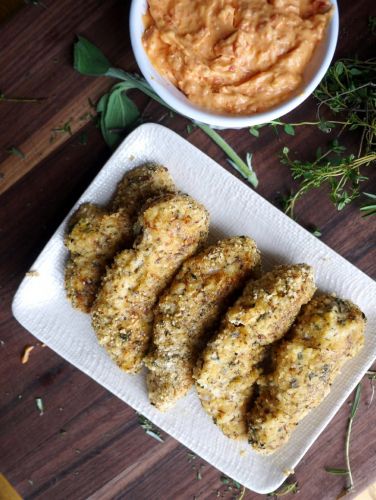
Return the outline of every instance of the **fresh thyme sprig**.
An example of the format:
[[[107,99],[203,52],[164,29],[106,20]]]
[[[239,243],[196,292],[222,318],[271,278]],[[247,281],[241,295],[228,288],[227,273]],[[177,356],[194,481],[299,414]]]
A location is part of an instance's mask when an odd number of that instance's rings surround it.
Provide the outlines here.
[[[357,412],[359,406],[361,395],[361,383],[359,383],[355,391],[354,396],[349,415],[346,433],[345,442],[345,458],[346,468],[339,468],[325,467],[325,469],[328,473],[336,475],[341,475],[346,476],[347,482],[346,486],[343,492],[345,494],[354,491],[354,483],[351,469],[350,458],[350,440],[353,422]]]
[[[278,127],[282,127],[285,133],[291,136],[295,136],[295,127],[306,126],[315,126],[321,131],[326,133],[330,133],[335,126],[339,124],[343,125],[347,122],[341,121],[328,121],[326,120],[310,121],[291,123],[283,122],[279,120],[274,120],[268,123],[257,125],[250,127],[249,131],[254,137],[259,137],[260,133],[259,130],[267,126],[271,126],[277,133]]]
[[[292,216],[297,200],[310,190],[324,186],[329,185],[331,199],[339,211],[350,203],[361,194],[360,183],[367,179],[363,170],[375,165],[376,153],[376,58],[366,60],[352,59],[340,59],[332,65],[314,94],[319,103],[318,110],[318,119],[294,123],[288,123],[278,120],[272,121],[268,124],[257,125],[249,129],[250,133],[257,138],[260,134],[260,129],[268,125],[276,131],[280,128],[288,135],[294,136],[296,132],[296,127],[307,126],[313,126],[326,133],[330,133],[334,129],[338,130],[334,148],[332,143],[324,154],[320,149],[314,161],[290,160],[287,147],[283,149],[282,162],[290,167],[294,179],[301,181],[300,189],[288,199],[286,206],[287,213]],[[360,139],[356,153],[344,156],[344,148],[340,149],[338,142],[339,137],[346,132],[354,133],[358,130]],[[376,214],[375,203],[365,205],[360,209],[364,216]],[[362,193],[374,201],[376,195]],[[374,20],[370,18],[370,25],[374,26]],[[329,112],[332,116],[328,120],[326,117]],[[321,115],[325,110],[325,118]]]
[[[323,106],[335,114],[341,114],[345,119],[342,130],[346,128],[351,131],[361,129],[361,138],[358,153],[358,157],[376,148],[376,58],[369,59],[364,61],[346,58],[348,59],[341,59],[331,66],[321,83],[314,93],[319,102],[318,113],[319,118]]]
[[[97,47],[83,37],[79,37],[74,46],[74,67],[80,74],[91,76],[105,76],[119,79],[121,82],[114,85],[111,90],[100,99],[97,106],[97,112],[101,114],[100,125],[103,137],[110,147],[115,147],[120,141],[124,132],[131,127],[138,123],[140,115],[135,103],[127,96],[127,92],[132,89],[137,89],[168,109],[174,111],[157,95],[144,78],[138,75],[127,72],[121,69],[112,67],[109,61]],[[240,174],[256,188],[258,183],[257,177],[251,165],[251,155],[247,154],[247,162],[243,161],[224,139],[221,135],[209,126],[198,122],[193,123],[210,137],[223,151],[228,157],[231,165],[235,167]]]
[[[336,139],[331,144],[328,150],[323,153],[320,148],[317,152],[317,156],[316,160],[312,162],[308,161],[292,160],[289,155],[289,150],[287,147],[283,148],[281,159],[282,163],[290,167],[294,179],[301,181],[300,187],[298,191],[287,199],[285,205],[285,210],[292,218],[294,215],[295,203],[305,194],[310,190],[319,188],[325,184],[329,185],[330,191],[330,199],[339,211],[360,195],[360,190],[359,186],[362,181],[368,179],[361,172],[361,167],[367,166],[376,161],[376,151],[359,158],[357,158],[353,155],[343,156],[345,149]]]

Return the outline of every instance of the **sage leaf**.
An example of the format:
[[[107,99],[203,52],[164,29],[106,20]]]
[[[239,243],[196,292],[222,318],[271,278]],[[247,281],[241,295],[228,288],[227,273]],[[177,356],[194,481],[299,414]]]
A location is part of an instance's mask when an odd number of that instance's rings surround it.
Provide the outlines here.
[[[103,113],[103,126],[105,130],[105,139],[108,145],[112,148],[116,147],[120,141],[124,133],[124,130],[134,125],[137,121],[140,115],[137,107],[133,101],[127,97],[126,93],[120,88],[116,88],[109,94],[105,110]]]
[[[83,37],[78,36],[78,40],[74,46],[74,69],[83,75],[92,76],[105,76],[110,68],[110,62],[96,46]]]

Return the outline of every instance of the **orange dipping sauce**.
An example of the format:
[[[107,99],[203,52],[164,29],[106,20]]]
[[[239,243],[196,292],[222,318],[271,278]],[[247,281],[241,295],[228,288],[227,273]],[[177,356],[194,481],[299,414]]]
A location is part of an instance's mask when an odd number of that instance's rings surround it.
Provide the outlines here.
[[[153,65],[194,103],[205,109],[221,113],[237,115],[247,115],[266,110],[286,100],[301,84],[304,71],[311,58],[316,47],[323,37],[331,15],[331,6],[328,0],[148,0],[149,9],[145,19],[145,31],[143,37],[143,45]]]

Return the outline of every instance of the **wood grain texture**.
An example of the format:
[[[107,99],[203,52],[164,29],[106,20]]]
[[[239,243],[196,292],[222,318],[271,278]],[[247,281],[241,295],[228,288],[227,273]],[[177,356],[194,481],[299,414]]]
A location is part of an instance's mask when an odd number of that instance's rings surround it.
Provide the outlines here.
[[[134,411],[47,348],[36,346],[26,366],[19,363],[23,347],[37,342],[12,318],[10,306],[13,295],[24,274],[79,195],[94,177],[110,154],[93,122],[79,119],[86,111],[89,97],[94,100],[112,83],[108,80],[83,77],[72,71],[72,44],[77,33],[85,35],[103,49],[113,62],[127,70],[136,70],[129,42],[127,26],[128,2],[88,0],[84,2],[46,0],[47,10],[27,5],[0,28],[1,61],[0,88],[8,96],[47,98],[40,104],[15,104],[0,102],[0,171],[3,175],[0,200],[0,355],[0,469],[24,498],[63,499],[70,498],[117,499],[215,499],[218,493],[230,499],[238,490],[227,491],[218,471],[198,458],[190,463],[186,448],[167,436],[163,445],[147,436],[138,424]],[[376,277],[375,221],[359,217],[358,202],[339,213],[332,207],[324,190],[312,193],[298,204],[297,213],[300,223],[319,227],[327,244],[372,277]],[[305,156],[329,139],[326,135],[308,128],[299,130],[293,138],[265,130],[257,140],[246,130],[221,132],[241,155],[252,150],[260,184],[258,192],[272,202],[281,194],[286,194],[294,185],[287,169],[278,162],[277,155],[284,144]],[[343,441],[349,408],[346,403],[297,468],[296,474],[301,490],[299,498],[332,500],[341,492],[344,479],[325,473],[324,466],[343,466]],[[369,406],[371,391],[369,383],[365,380],[361,404],[353,430],[351,453],[353,473],[358,493],[376,479],[376,438],[374,408]],[[372,0],[349,2],[340,1],[341,29],[337,56],[371,57],[375,41],[367,31],[368,17],[374,9]],[[137,95],[136,99],[144,113],[144,121],[159,121],[179,133],[227,168],[225,157],[210,140],[197,129],[188,135],[184,118],[166,115],[164,108]],[[315,116],[316,102],[311,98],[285,121],[309,120]],[[50,142],[51,130],[70,120],[73,134],[59,134],[57,140]],[[6,149],[15,145],[28,155],[25,160],[7,156]],[[35,397],[43,397],[46,413],[41,417],[35,406]],[[364,190],[374,190],[376,181],[375,173],[371,171]],[[82,129],[88,133],[88,145],[82,146],[78,139]],[[256,499],[259,495],[247,491],[245,498]],[[201,480],[197,478],[197,470],[201,466]]]

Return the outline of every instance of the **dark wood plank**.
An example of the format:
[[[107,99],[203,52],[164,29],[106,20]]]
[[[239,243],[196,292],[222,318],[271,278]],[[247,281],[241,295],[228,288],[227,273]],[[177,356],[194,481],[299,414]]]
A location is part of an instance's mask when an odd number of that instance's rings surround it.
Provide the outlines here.
[[[198,458],[190,464],[186,449],[168,436],[162,445],[146,435],[139,426],[134,411],[47,348],[38,346],[33,350],[28,364],[21,366],[20,357],[23,347],[36,341],[12,318],[10,306],[13,295],[24,274],[76,199],[94,177],[110,154],[94,124],[79,118],[89,109],[87,97],[95,99],[112,83],[108,80],[81,77],[71,69],[71,51],[75,33],[82,33],[99,45],[116,64],[130,70],[137,69],[129,45],[127,25],[127,2],[89,0],[83,3],[66,0],[57,3],[46,0],[47,10],[27,6],[5,24],[0,32],[2,67],[0,89],[8,95],[49,98],[36,105],[0,103],[0,172],[4,173],[0,203],[0,333],[2,361],[0,365],[0,468],[24,498],[126,498],[137,499],[216,498],[217,492],[230,499],[236,490],[226,492],[218,471]],[[371,276],[376,278],[375,222],[360,218],[357,203],[339,213],[328,203],[326,192],[316,191],[299,203],[297,213],[299,223],[321,227],[323,241]],[[323,133],[301,128],[295,138],[265,130],[259,139],[252,138],[247,130],[221,132],[240,154],[253,151],[255,165],[260,181],[259,193],[274,204],[278,194],[286,194],[293,186],[288,170],[278,162],[277,155],[285,143],[290,149],[306,155],[328,139]],[[341,490],[344,479],[325,474],[324,465],[343,466],[343,442],[348,410],[346,403],[297,468],[296,473],[303,499],[333,499]],[[365,382],[361,406],[354,426],[351,453],[354,476],[358,492],[376,479],[376,435],[373,428],[373,408],[368,408],[371,390]],[[362,57],[370,57],[374,43],[367,29],[367,17],[373,9],[373,1],[365,0],[358,2],[341,2],[341,35],[337,56],[358,54]],[[168,116],[160,106],[152,103],[145,108],[145,121],[159,121],[177,132],[228,168],[225,157],[211,141],[197,129],[188,135],[185,118]],[[305,120],[315,117],[316,103],[312,98],[286,118],[286,122]],[[50,144],[51,129],[71,119],[73,136],[63,134]],[[29,156],[23,161],[5,155],[5,148],[12,145],[20,147]],[[35,406],[35,397],[43,397],[46,413],[40,417]],[[80,146],[78,138],[82,129],[88,132],[88,146]],[[373,171],[365,189],[374,189],[376,177]],[[141,109],[146,105],[146,99],[136,96]],[[201,480],[197,480],[197,469],[202,463]],[[255,494],[247,491],[246,498],[260,498]]]

